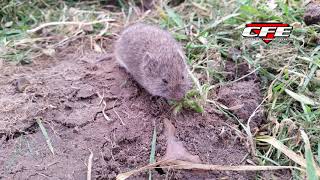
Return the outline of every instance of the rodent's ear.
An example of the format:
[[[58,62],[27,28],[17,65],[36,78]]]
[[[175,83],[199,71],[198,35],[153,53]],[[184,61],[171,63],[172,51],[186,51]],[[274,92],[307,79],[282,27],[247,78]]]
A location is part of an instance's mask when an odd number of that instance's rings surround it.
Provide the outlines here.
[[[143,70],[144,70],[150,73],[153,72],[155,72],[158,68],[159,63],[152,57],[150,53],[147,52],[144,57],[143,60],[142,66]]]

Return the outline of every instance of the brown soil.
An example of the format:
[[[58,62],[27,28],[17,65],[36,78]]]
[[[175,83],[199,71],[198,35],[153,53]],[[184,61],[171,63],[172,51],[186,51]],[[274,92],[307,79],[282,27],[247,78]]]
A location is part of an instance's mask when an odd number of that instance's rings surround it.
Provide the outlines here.
[[[166,153],[166,139],[163,119],[169,119],[176,128],[176,137],[192,155],[198,155],[203,163],[226,165],[235,165],[246,164],[249,152],[241,135],[235,131],[239,125],[229,120],[223,114],[216,114],[212,107],[206,106],[206,113],[200,114],[185,110],[176,116],[172,114],[171,108],[164,99],[152,97],[142,89],[117,65],[113,59],[96,62],[102,56],[89,51],[82,53],[74,47],[69,47],[58,54],[56,58],[41,57],[32,64],[25,66],[17,66],[6,63],[2,67],[0,77],[0,179],[86,179],[88,157],[91,150],[93,154],[93,161],[92,174],[94,179],[114,179],[118,173],[128,171],[148,164],[153,130],[156,126],[157,136],[156,157],[158,161]],[[237,109],[236,114],[243,119],[247,118],[261,101],[258,85],[250,81],[244,81],[224,87],[219,96],[223,97],[228,106],[233,106],[250,97],[245,108]],[[153,171],[153,179],[215,179],[219,178],[236,179],[254,179],[257,173],[249,172],[221,172],[166,170]],[[50,152],[45,139],[35,119],[40,118],[47,131],[53,145],[54,155]],[[104,96],[106,114],[112,121],[107,121],[102,112],[104,106],[99,96]],[[148,173],[142,173],[130,179],[147,179]],[[252,120],[258,124],[261,122]]]

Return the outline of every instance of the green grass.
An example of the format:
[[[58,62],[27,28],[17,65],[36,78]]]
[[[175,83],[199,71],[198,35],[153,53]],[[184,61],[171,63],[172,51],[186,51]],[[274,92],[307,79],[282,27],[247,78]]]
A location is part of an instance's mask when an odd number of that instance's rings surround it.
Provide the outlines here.
[[[202,113],[203,103],[211,103],[230,117],[235,117],[221,105],[217,103],[213,97],[208,96],[209,92],[226,83],[224,76],[223,68],[212,68],[211,64],[220,59],[218,63],[223,66],[230,48],[240,48],[241,54],[233,58],[237,62],[246,62],[257,71],[262,83],[262,90],[264,97],[269,97],[263,105],[267,113],[267,123],[261,129],[260,134],[268,134],[273,136],[295,152],[308,155],[309,160],[313,155],[316,163],[320,164],[320,110],[319,106],[320,98],[320,46],[315,43],[320,37],[320,25],[306,26],[303,21],[304,6],[302,1],[276,1],[274,9],[264,1],[239,0],[235,1],[193,0],[187,0],[178,6],[172,8],[165,3],[159,5],[154,12],[147,16],[146,21],[152,22],[169,29],[179,41],[183,43],[187,54],[189,64],[192,68],[193,73],[204,76],[196,88],[183,102],[176,104],[175,112],[178,112],[183,107],[192,108]],[[34,0],[30,3],[10,0],[0,3],[0,20],[1,24],[0,31],[0,57],[9,61],[22,62],[29,62],[36,56],[43,54],[43,50],[53,48],[63,39],[49,41],[44,39],[33,42],[34,38],[43,37],[44,32],[37,34],[30,34],[26,31],[43,23],[69,21],[82,21],[87,22],[109,17],[117,20],[116,24],[123,25],[125,20],[120,18],[119,14],[105,11],[100,7],[104,4],[98,1],[88,2],[67,1],[63,3],[54,1]],[[253,41],[242,38],[241,34],[245,24],[253,21],[277,21],[296,25],[289,41],[280,41],[275,40],[268,45],[261,41]],[[267,145],[258,143],[255,150],[261,164],[294,165],[296,164],[274,148]],[[74,36],[74,31],[68,30],[68,26],[53,26],[45,29],[49,36],[62,35],[66,37]],[[106,27],[100,23],[93,25],[93,32],[81,32],[87,38],[98,35]],[[310,152],[305,152],[304,143],[299,133],[298,128],[303,128],[310,139]],[[129,4],[119,1],[118,9],[122,9],[128,18],[133,12],[132,6],[133,2]],[[98,13],[80,11],[75,15],[70,14],[71,7],[75,10],[82,10],[98,12],[103,11],[102,15]],[[293,174],[295,179],[301,179],[301,173],[294,169]],[[107,36],[109,32],[102,34]]]
[[[108,28],[106,24],[97,22],[86,26],[79,27],[80,23],[89,23],[103,20],[110,19],[113,14],[102,10],[103,3],[99,1],[87,1],[81,2],[75,1],[58,1],[38,0],[26,1],[10,0],[0,1],[0,58],[22,64],[29,63],[36,57],[43,54],[51,56],[52,49],[63,46],[69,42],[81,37],[87,38],[106,35]],[[30,33],[27,31],[42,24],[51,22],[59,22],[62,24],[46,27],[34,33]],[[62,22],[78,22],[78,25],[63,25]]]

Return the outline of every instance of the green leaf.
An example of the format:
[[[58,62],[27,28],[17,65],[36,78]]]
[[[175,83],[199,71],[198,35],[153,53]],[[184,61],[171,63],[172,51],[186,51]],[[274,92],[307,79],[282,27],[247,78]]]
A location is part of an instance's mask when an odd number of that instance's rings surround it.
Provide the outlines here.
[[[184,34],[177,33],[173,33],[173,37],[174,35],[175,39],[180,40],[188,40],[188,36],[187,36]]]
[[[191,98],[197,96],[199,96],[199,92],[197,90],[193,89],[189,91],[186,96],[187,98]]]
[[[283,90],[284,84],[284,83],[281,83],[277,85],[272,89],[276,92],[279,92],[282,88]]]
[[[182,27],[184,26],[184,22],[183,21],[179,15],[175,13],[175,11],[167,7],[166,10],[168,15],[171,20],[175,22],[175,23],[178,27]]]
[[[196,101],[190,100],[187,101],[187,106],[199,113],[203,113],[204,111],[203,107],[199,105]]]
[[[318,142],[318,153],[317,151],[318,156],[317,157],[318,163],[320,166],[320,142]]]
[[[285,80],[288,80],[289,78],[289,73],[287,67],[284,71],[284,76]]]
[[[249,14],[258,16],[261,15],[259,11],[255,8],[251,6],[245,5],[246,6],[241,6],[240,9],[242,11],[245,13],[248,13]]]
[[[307,179],[310,180],[318,180],[319,177],[317,175],[316,169],[313,157],[311,150],[309,139],[306,133],[302,130],[300,130],[302,139],[304,140],[305,146],[305,152],[306,162],[307,168],[306,166],[307,174]]]

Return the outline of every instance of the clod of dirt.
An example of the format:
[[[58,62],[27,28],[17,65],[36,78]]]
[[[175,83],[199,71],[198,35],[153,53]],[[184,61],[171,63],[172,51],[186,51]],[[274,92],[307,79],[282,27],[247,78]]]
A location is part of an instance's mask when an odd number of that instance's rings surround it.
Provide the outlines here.
[[[320,21],[320,3],[316,1],[313,1],[311,2],[307,5],[306,10],[304,16],[304,20],[306,24],[307,25],[318,24]]]
[[[81,99],[85,99],[91,97],[97,93],[94,92],[94,88],[90,85],[85,85],[78,91],[77,96],[77,97]]]
[[[219,89],[218,96],[220,101],[225,105],[231,109],[232,111],[242,122],[247,123],[247,121],[253,113],[255,113],[252,118],[250,123],[250,127],[253,128],[258,127],[262,122],[264,118],[262,110],[260,108],[255,112],[256,108],[258,107],[261,102],[261,96],[259,86],[258,84],[251,80],[251,81],[236,82],[230,85],[224,86]]]
[[[167,146],[166,153],[163,159],[164,160],[183,160],[191,162],[200,163],[201,161],[198,155],[193,155],[186,150],[183,145],[181,141],[177,140],[177,139],[175,136],[175,128],[172,124],[168,119],[164,119],[164,123],[166,131],[167,141]]]
[[[18,79],[14,82],[15,87],[16,85],[16,90],[21,93],[22,92],[26,89],[26,87],[30,85],[30,83],[28,79],[24,77],[22,77]]]

